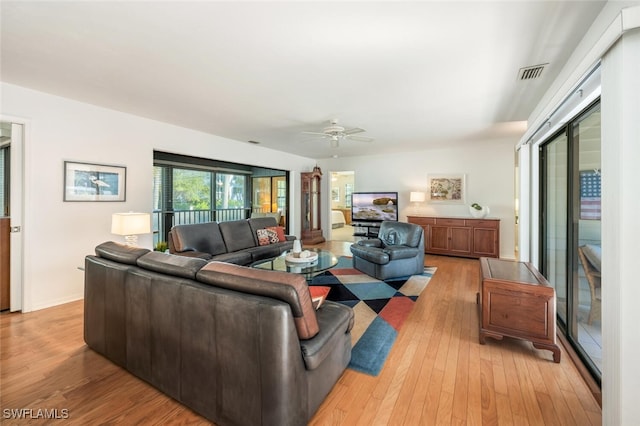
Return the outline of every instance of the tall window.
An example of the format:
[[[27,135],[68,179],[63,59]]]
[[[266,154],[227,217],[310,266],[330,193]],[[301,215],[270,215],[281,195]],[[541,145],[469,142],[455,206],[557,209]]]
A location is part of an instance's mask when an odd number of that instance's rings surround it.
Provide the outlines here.
[[[252,200],[251,175],[256,174],[281,174],[282,183],[275,188],[273,202],[279,206],[282,201],[285,205],[280,211],[287,211],[286,200],[287,172],[239,164],[159,152],[154,152],[154,173],[153,206],[154,244],[160,241],[167,241],[168,233],[172,226],[180,224],[200,223],[214,221],[220,222],[248,218],[259,200]],[[271,178],[266,178],[268,198],[266,204],[271,208]],[[274,196],[276,192],[285,194],[284,198]]]
[[[246,180],[244,175],[240,175],[227,173],[216,173],[216,185],[215,200],[216,209],[244,209],[247,203],[245,202],[246,190]]]
[[[597,102],[577,117],[570,121],[562,131],[541,145],[541,226],[542,273],[556,289],[558,312],[558,324],[598,381],[601,376],[601,355],[602,351],[600,302],[602,285],[600,267],[601,249],[601,227],[600,216],[601,206],[600,177],[602,173],[601,157],[600,104]]]

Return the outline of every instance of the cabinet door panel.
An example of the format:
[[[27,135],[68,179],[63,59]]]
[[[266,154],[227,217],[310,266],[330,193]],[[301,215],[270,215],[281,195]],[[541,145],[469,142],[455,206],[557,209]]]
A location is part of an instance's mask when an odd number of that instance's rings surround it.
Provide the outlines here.
[[[445,226],[437,226],[433,225],[430,227],[429,242],[430,246],[429,247],[430,249],[441,250],[449,250],[449,228]]]
[[[455,253],[466,254],[471,254],[471,240],[472,234],[470,228],[462,227],[451,227],[450,230],[451,239],[450,242],[450,250]]]
[[[496,242],[498,237],[496,229],[474,228],[473,243],[473,249],[474,253],[481,257],[482,256],[490,257],[497,256],[496,249]]]

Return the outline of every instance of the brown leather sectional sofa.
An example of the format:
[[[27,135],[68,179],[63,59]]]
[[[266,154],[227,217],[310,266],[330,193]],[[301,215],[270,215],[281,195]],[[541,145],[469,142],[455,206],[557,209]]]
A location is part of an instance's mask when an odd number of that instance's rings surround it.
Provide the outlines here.
[[[84,338],[89,347],[218,425],[304,425],[309,421],[348,365],[351,355],[350,331],[353,325],[353,311],[348,307],[327,300],[317,312],[313,309],[305,279],[300,275],[253,269],[236,265],[149,251],[107,241],[96,247],[96,255],[88,255],[85,261]]]

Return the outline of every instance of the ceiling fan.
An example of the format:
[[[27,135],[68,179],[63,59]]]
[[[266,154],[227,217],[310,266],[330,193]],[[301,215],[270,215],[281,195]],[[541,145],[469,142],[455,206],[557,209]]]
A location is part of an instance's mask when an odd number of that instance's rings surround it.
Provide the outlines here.
[[[338,119],[334,119],[330,121],[330,125],[322,130],[322,132],[310,132],[306,131],[301,133],[303,134],[310,135],[319,137],[329,139],[331,143],[331,147],[335,148],[339,147],[340,140],[351,140],[365,142],[370,142],[374,140],[373,138],[362,136],[358,136],[355,134],[365,132],[365,129],[357,128],[346,129],[338,124]]]

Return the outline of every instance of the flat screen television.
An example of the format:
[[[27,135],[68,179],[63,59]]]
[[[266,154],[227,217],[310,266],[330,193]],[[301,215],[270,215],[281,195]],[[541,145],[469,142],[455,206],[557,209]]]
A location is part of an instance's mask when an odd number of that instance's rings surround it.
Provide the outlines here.
[[[398,192],[353,192],[352,197],[351,209],[352,217],[352,221],[357,222],[371,222],[394,221],[398,220]]]

